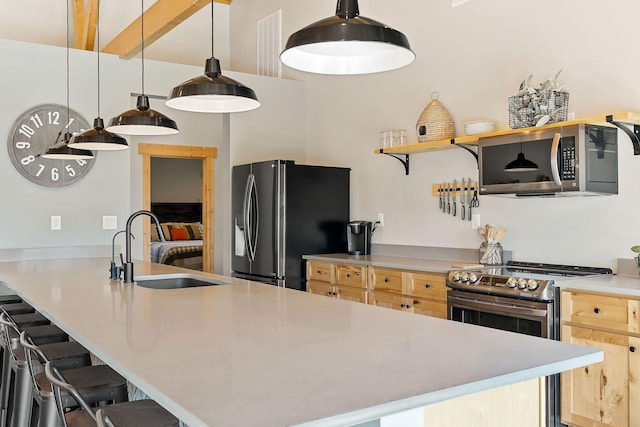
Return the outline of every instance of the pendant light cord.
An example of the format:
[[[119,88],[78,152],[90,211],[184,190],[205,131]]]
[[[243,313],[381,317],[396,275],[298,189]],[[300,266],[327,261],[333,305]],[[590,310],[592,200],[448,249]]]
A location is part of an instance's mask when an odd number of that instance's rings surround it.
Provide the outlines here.
[[[69,125],[70,115],[70,71],[69,48],[69,3],[70,2],[66,1],[66,85],[67,117],[67,133],[70,133]]]
[[[213,0],[211,0],[211,57],[214,58],[215,56],[213,50],[213,46],[215,38],[214,37],[214,32],[215,34],[213,23]]]
[[[146,94],[145,93],[145,89],[144,85],[145,79],[144,53],[145,42],[144,35],[144,0],[141,0],[141,36],[141,69],[142,83],[141,81],[142,95]]]
[[[96,36],[97,48],[96,50],[97,54],[97,98],[98,103],[97,106],[98,114],[97,118],[101,117],[100,112],[100,2],[98,2],[97,19],[97,29],[96,27],[97,32]]]

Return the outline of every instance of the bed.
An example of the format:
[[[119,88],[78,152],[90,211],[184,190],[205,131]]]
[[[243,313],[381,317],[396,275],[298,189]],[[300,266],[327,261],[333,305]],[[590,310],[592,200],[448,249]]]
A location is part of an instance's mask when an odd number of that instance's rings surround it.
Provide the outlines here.
[[[166,242],[160,241],[156,228],[152,225],[151,229],[150,258],[152,262],[198,270],[202,270],[202,251],[203,247],[202,226],[202,203],[151,203],[151,211],[158,217]]]

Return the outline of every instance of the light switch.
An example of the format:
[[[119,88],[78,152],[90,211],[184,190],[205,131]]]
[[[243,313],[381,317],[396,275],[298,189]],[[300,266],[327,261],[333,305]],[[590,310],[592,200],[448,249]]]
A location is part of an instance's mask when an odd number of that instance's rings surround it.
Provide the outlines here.
[[[61,216],[51,216],[51,230],[61,230]]]
[[[117,228],[117,216],[103,216],[103,230],[116,230]]]

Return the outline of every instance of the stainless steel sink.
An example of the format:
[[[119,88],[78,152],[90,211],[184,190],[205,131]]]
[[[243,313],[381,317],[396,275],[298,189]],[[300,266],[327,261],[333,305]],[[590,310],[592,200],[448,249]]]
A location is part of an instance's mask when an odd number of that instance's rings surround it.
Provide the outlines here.
[[[178,273],[174,274],[169,274],[140,276],[135,278],[135,282],[138,286],[155,289],[176,289],[196,287],[222,285],[228,285],[231,283],[211,278],[185,273]]]

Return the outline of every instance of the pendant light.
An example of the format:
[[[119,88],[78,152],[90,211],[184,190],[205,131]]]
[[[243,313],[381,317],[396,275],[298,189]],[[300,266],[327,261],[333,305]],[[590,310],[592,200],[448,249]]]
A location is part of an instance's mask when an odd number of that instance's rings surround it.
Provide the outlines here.
[[[521,142],[520,152],[515,160],[511,161],[505,166],[504,171],[509,172],[525,172],[539,170],[539,166],[534,162],[526,158],[522,150],[522,144]]]
[[[214,1],[211,0],[211,30],[212,38],[211,42],[212,56],[206,60],[204,75],[190,79],[173,88],[165,104],[169,107],[185,111],[215,113],[226,113],[247,111],[258,108],[260,104],[255,93],[252,89],[233,79],[222,75],[219,59],[214,57]]]
[[[144,89],[144,0],[141,0],[141,34],[142,38],[141,43],[142,92],[137,98],[137,108],[129,110],[111,119],[107,131],[128,135],[162,135],[175,134],[179,132],[176,122],[165,115],[150,108],[149,99]]]
[[[93,150],[111,151],[116,150],[123,150],[129,148],[127,140],[119,135],[107,131],[104,127],[104,122],[100,115],[100,28],[99,7],[98,5],[97,27],[96,31],[97,39],[96,38],[97,46],[97,104],[98,116],[94,119],[93,128],[73,137],[68,146],[74,148]]]
[[[416,55],[411,49],[407,38],[404,34],[381,23],[359,15],[358,0],[337,0],[336,15],[316,22],[296,32],[290,36],[280,57],[281,62],[294,69],[312,73],[335,75],[351,75],[375,73],[393,70],[406,66],[414,61]]]
[[[70,112],[70,86],[69,81],[70,77],[69,56],[69,4],[67,0],[66,17],[66,88],[67,120],[66,131],[63,136],[63,140],[60,144],[58,141],[63,131],[59,133],[56,142],[40,157],[51,159],[74,160],[86,160],[93,159],[94,155],[91,151],[82,149],[75,149],[68,146],[69,141],[72,136],[69,127],[71,123],[69,122]]]

